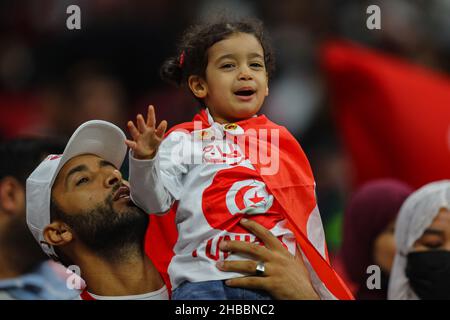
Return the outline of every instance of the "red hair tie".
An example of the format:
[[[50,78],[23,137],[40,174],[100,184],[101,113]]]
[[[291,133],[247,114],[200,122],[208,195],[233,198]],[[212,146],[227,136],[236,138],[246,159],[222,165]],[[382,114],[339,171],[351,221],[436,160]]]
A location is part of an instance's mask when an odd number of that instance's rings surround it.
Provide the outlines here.
[[[185,58],[185,51],[183,50],[179,58],[179,64],[180,68],[183,67],[184,62]]]

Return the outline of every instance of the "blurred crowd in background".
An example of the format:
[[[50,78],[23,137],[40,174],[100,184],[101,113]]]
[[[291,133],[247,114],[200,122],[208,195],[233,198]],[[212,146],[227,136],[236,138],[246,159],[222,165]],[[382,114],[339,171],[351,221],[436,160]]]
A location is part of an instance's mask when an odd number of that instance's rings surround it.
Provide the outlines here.
[[[337,253],[341,244],[344,213],[357,186],[354,180],[355,170],[344,147],[335,116],[338,111],[333,104],[321,56],[323,45],[332,39],[343,39],[425,68],[445,78],[450,74],[450,0],[308,0],[254,1],[210,0],[196,1],[160,0],[39,0],[1,0],[0,5],[0,140],[5,141],[24,135],[68,137],[82,123],[91,119],[100,119],[112,122],[124,129],[127,121],[144,112],[149,104],[155,104],[157,119],[166,119],[170,126],[190,120],[197,111],[196,102],[188,92],[169,86],[159,79],[159,68],[165,58],[176,54],[175,44],[187,26],[224,12],[236,16],[250,16],[260,18],[271,35],[276,55],[276,73],[270,81],[270,94],[262,110],[272,121],[286,126],[297,138],[308,156],[316,179],[318,201],[331,253]],[[81,8],[81,30],[68,30],[66,26],[66,8],[74,3]],[[367,6],[377,4],[381,10],[381,30],[369,30],[366,26]],[[379,231],[391,223],[393,218],[388,218]]]

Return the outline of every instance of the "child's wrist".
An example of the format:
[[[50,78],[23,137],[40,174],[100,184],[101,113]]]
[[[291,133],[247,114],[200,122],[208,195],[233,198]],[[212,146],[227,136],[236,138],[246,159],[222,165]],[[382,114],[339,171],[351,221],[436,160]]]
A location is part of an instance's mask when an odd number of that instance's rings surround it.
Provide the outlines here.
[[[133,152],[133,156],[135,159],[142,160],[151,160],[156,156],[157,150],[156,150],[152,152],[147,154],[147,153],[145,154]]]

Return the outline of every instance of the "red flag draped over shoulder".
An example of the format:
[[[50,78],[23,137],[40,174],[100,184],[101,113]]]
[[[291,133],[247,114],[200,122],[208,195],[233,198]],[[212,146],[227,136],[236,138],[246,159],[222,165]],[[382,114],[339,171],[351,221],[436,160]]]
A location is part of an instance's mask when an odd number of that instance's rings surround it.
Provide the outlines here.
[[[427,69],[407,63],[397,58],[349,43],[335,41],[324,45],[322,52],[322,63],[328,80],[330,95],[341,136],[352,161],[355,177],[355,187],[375,178],[392,177],[406,182],[415,187],[419,187],[431,181],[450,178],[450,78]]]
[[[237,141],[245,152],[247,157],[251,158],[256,154],[261,154],[280,162],[276,164],[260,161],[251,161],[267,186],[284,210],[291,229],[296,236],[297,242],[321,281],[334,296],[339,299],[354,299],[346,286],[330,265],[326,248],[318,248],[325,253],[321,255],[308,238],[307,229],[308,218],[316,207],[314,178],[308,161],[299,144],[295,139],[285,128],[275,124],[263,115],[236,123],[245,130],[245,138]],[[162,274],[167,279],[167,268],[173,255],[173,248],[177,239],[177,234],[174,219],[176,208],[176,204],[167,215],[162,217],[152,216],[146,238],[146,251],[151,259]],[[203,129],[209,126],[206,112],[202,111],[194,117],[193,122],[181,124],[171,129],[167,134],[178,129],[194,131],[194,121],[201,121]],[[260,143],[261,139],[267,143]],[[277,153],[273,158],[269,156]],[[274,139],[276,135],[279,139]]]

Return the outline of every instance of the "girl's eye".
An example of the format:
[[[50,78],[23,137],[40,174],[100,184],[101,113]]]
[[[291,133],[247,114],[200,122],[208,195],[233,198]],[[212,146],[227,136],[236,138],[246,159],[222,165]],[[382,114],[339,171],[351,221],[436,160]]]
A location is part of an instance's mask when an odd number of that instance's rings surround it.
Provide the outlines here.
[[[223,68],[225,69],[226,68],[232,68],[234,65],[230,63],[226,64],[225,64],[220,67]]]
[[[260,68],[264,66],[263,65],[259,63],[252,63],[251,66],[254,67]]]
[[[90,180],[86,177],[84,177],[82,178],[76,182],[76,186],[78,186],[84,183],[86,183]]]

